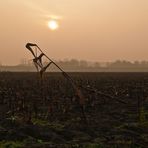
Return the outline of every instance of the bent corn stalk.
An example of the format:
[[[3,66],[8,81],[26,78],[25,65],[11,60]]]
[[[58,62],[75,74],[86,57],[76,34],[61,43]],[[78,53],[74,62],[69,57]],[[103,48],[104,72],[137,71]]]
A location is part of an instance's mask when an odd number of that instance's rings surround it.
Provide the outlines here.
[[[41,79],[44,73],[51,64],[55,65],[62,73],[65,78],[70,82],[75,91],[77,96],[79,99],[79,104],[82,106],[86,105],[85,104],[85,99],[81,90],[70,76],[60,67],[51,59],[45,54],[37,44],[29,43],[28,44],[27,42],[26,47],[32,54],[34,58],[33,57],[33,62],[37,70],[38,71],[39,71],[41,77]],[[43,57],[47,58],[49,60],[48,64],[44,66],[43,63],[42,58],[43,60]],[[36,49],[40,51],[40,55],[38,56],[36,55],[38,54],[33,51],[33,47],[38,48]]]

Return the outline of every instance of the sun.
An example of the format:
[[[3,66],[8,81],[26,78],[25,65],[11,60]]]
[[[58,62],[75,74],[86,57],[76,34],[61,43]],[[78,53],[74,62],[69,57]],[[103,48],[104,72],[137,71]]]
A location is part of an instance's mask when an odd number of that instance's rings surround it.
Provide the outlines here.
[[[50,20],[48,23],[48,25],[49,29],[53,30],[57,30],[59,27],[59,25],[57,21],[55,20]]]

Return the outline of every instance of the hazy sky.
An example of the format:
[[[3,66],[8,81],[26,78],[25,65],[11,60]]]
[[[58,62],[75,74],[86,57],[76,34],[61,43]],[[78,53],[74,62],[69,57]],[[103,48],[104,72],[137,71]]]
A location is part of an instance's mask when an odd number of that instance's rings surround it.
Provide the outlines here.
[[[0,0],[0,61],[4,64],[15,64],[19,63],[21,59],[25,58],[29,60],[31,57],[30,53],[24,47],[27,42],[37,43],[52,59],[69,59],[74,58],[92,61],[113,61],[117,59],[124,59],[133,61],[136,60],[148,60],[148,0]],[[48,28],[48,21],[54,16],[59,24],[59,29],[53,31]]]

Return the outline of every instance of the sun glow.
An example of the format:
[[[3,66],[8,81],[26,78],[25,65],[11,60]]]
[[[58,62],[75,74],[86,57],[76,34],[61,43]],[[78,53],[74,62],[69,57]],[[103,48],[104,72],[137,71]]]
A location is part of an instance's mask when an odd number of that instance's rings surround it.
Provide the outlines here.
[[[55,20],[50,20],[48,23],[48,25],[49,29],[53,30],[57,30],[59,27],[59,25],[57,21]]]

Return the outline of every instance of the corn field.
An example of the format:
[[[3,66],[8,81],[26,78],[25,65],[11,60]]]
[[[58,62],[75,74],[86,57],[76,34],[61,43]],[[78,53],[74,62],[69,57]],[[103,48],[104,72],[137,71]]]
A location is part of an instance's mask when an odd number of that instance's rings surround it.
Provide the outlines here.
[[[5,121],[10,120],[12,125],[16,122],[19,123],[20,127],[26,125],[30,125],[34,126],[37,121],[43,121],[49,125],[60,125],[61,129],[60,130],[67,130],[71,131],[84,132],[87,134],[87,138],[81,139],[78,135],[77,137],[79,140],[74,143],[79,143],[80,148],[82,143],[96,143],[108,146],[114,145],[115,146],[137,146],[146,147],[148,138],[146,138],[147,134],[148,106],[148,73],[68,73],[74,81],[76,81],[85,101],[81,105],[78,94],[80,90],[75,91],[69,82],[65,79],[61,73],[45,73],[41,80],[40,77],[37,73],[22,73],[0,72],[0,123],[2,127]],[[44,136],[35,137],[28,135],[36,139],[40,139],[44,142],[49,140],[43,138]],[[73,143],[73,138],[69,139],[63,138],[65,140],[64,144],[68,142]],[[8,140],[4,135],[3,139],[0,135],[1,140]],[[100,141],[95,141],[98,137]],[[9,129],[5,124],[5,128]],[[66,131],[62,133],[65,135]],[[55,132],[59,134],[59,131]],[[13,136],[17,139],[17,137]]]

